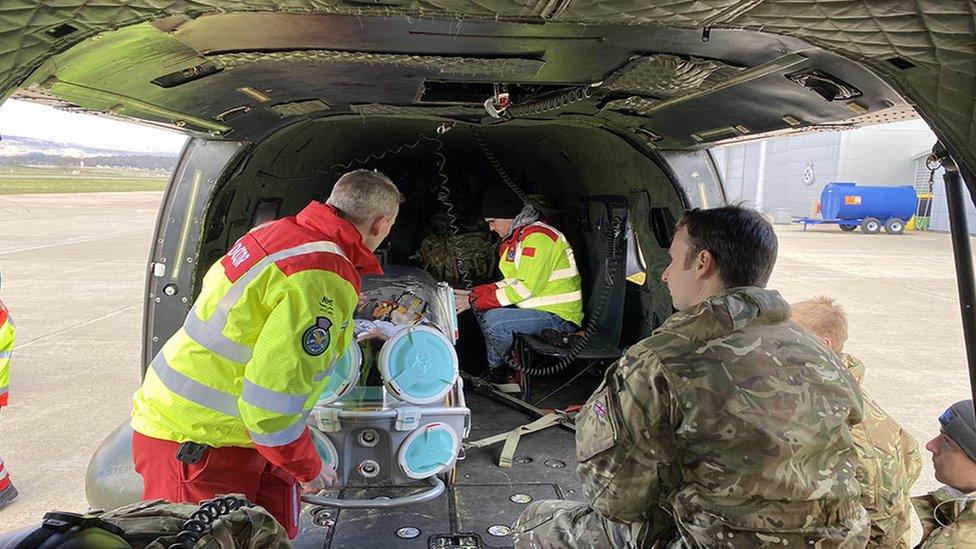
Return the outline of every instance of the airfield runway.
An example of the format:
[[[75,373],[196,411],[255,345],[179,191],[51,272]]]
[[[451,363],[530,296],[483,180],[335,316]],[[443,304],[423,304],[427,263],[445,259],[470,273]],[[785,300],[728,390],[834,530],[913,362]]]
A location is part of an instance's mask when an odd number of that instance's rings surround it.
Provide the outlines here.
[[[10,407],[0,412],[0,454],[22,496],[0,514],[0,532],[36,522],[49,510],[85,511],[84,476],[88,459],[103,437],[129,416],[132,392],[138,387],[143,293],[147,260],[161,192],[136,192],[62,195],[0,195],[0,296],[10,308],[18,330],[12,375]],[[937,417],[947,404],[968,397],[969,391],[949,238],[943,233],[911,233],[899,237],[842,233],[835,227],[817,227],[805,233],[795,226],[779,226],[780,256],[771,285],[792,301],[823,294],[836,298],[848,310],[851,326],[848,350],[863,359],[867,366],[865,385],[870,393],[923,444],[938,432]],[[915,493],[936,487],[928,453],[921,449],[925,465]]]

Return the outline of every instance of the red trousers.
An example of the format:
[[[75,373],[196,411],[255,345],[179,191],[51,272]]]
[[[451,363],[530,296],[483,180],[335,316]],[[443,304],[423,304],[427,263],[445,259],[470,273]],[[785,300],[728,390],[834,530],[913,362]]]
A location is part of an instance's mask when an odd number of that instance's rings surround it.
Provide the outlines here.
[[[292,540],[298,534],[299,487],[294,478],[284,470],[272,464],[252,448],[232,447],[209,448],[199,462],[191,465],[175,459],[179,443],[153,438],[134,432],[133,439],[133,453],[135,469],[144,479],[143,499],[164,499],[172,502],[197,503],[216,496],[234,493],[242,494],[251,502],[264,508],[283,525]]]

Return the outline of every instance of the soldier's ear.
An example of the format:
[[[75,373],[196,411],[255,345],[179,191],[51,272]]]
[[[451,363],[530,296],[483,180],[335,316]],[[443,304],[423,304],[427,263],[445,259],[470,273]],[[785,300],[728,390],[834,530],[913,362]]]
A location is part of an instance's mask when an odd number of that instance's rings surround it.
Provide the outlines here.
[[[695,272],[696,278],[705,278],[713,274],[717,273],[717,265],[714,257],[709,250],[702,250],[696,256],[692,267]]]

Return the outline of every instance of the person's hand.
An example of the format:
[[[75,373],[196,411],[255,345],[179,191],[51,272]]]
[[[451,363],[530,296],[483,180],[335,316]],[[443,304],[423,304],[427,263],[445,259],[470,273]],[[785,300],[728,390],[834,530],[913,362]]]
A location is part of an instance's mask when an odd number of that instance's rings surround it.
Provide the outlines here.
[[[336,471],[329,465],[323,464],[322,469],[316,477],[309,481],[300,483],[301,491],[302,494],[313,494],[318,492],[327,487],[333,486],[338,483],[338,479]]]
[[[469,297],[471,293],[471,290],[457,289],[453,289],[456,307],[456,315],[470,309]]]

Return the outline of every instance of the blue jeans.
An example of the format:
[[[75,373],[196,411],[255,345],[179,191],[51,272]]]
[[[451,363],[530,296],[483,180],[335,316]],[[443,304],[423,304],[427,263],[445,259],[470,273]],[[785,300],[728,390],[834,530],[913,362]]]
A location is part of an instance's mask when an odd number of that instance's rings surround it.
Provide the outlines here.
[[[546,329],[550,328],[571,333],[579,329],[576,325],[554,314],[538,310],[510,307],[508,308],[496,308],[483,311],[473,310],[474,314],[480,325],[486,341],[488,362],[489,368],[495,368],[506,364],[506,359],[513,345],[514,333],[537,334]]]

